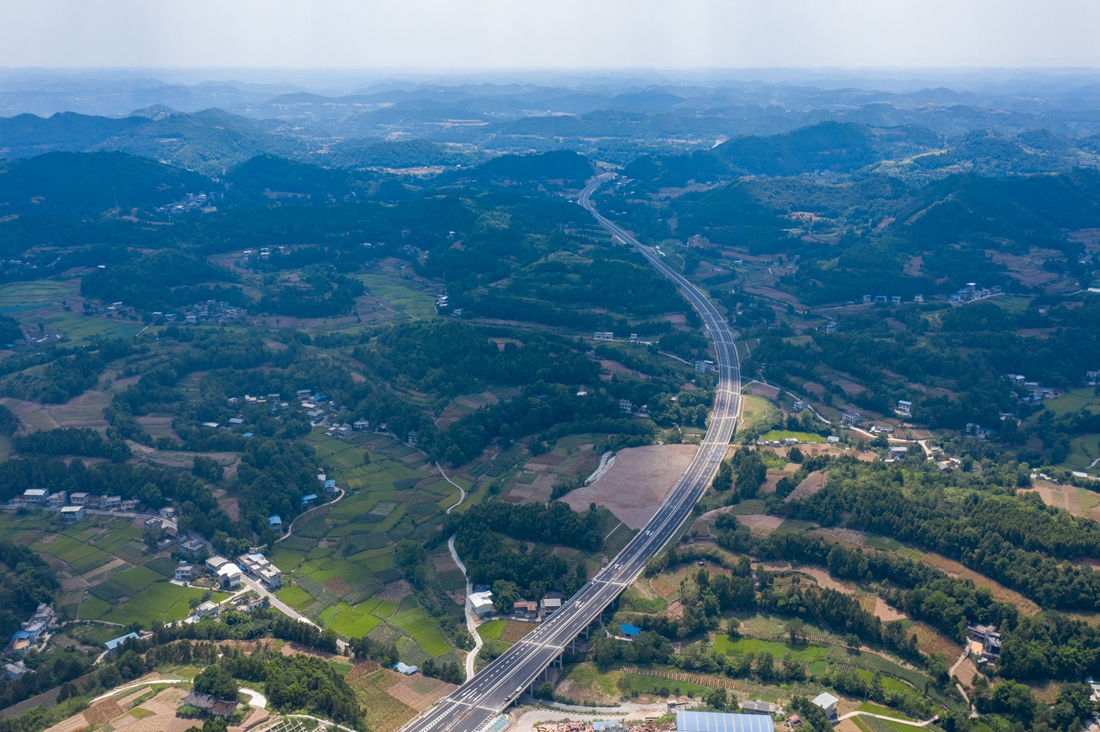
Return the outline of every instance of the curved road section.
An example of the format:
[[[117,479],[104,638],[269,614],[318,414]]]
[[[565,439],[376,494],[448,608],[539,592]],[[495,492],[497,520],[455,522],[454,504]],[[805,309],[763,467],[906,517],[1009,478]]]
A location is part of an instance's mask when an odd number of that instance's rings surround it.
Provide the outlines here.
[[[593,179],[582,193],[578,201],[614,236],[637,249],[655,267],[678,284],[686,297],[700,314],[716,350],[719,379],[711,422],[700,448],[665,503],[643,529],[611,563],[563,605],[557,613],[487,666],[482,672],[406,726],[404,732],[478,732],[521,695],[578,635],[591,625],[611,602],[641,574],[647,560],[656,555],[684,523],[716,472],[732,437],[740,408],[740,374],[736,350],[728,326],[706,297],[681,275],[666,265],[660,256],[594,210],[589,198],[598,186],[614,177],[610,172]]]

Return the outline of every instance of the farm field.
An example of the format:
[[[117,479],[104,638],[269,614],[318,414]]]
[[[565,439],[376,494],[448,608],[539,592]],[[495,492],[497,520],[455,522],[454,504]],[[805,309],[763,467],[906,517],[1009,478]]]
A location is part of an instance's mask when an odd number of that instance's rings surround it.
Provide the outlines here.
[[[364,274],[356,276],[366,285],[368,293],[384,302],[386,306],[399,313],[419,319],[435,318],[435,295],[416,291],[398,284],[391,278],[370,274]]]
[[[784,430],[772,430],[762,436],[761,439],[766,440],[783,440],[793,438],[797,439],[803,443],[826,443],[826,438],[814,433]]]

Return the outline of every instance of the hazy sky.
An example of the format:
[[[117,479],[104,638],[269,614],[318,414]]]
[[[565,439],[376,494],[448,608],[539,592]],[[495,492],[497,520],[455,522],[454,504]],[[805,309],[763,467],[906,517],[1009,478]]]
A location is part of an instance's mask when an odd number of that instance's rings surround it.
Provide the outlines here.
[[[1100,1],[1091,0],[293,0],[0,0],[0,67],[146,67],[417,68],[434,69],[860,67],[1100,67]]]

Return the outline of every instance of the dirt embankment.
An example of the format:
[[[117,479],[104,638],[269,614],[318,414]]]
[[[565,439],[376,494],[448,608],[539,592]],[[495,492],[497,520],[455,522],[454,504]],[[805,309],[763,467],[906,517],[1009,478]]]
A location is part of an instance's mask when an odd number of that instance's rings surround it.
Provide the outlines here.
[[[562,498],[575,510],[583,511],[593,502],[608,509],[631,529],[641,529],[657,511],[690,463],[697,448],[691,445],[652,445],[643,447],[623,449],[616,454],[614,465],[596,482],[573,491]]]

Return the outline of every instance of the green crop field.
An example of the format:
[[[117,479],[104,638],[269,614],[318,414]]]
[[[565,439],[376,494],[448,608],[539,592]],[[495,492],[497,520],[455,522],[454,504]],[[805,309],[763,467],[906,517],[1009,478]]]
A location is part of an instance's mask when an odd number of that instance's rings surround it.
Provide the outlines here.
[[[277,597],[291,607],[298,611],[304,610],[314,603],[314,599],[304,590],[296,586],[285,586],[275,593]]]
[[[1056,399],[1050,399],[1044,400],[1044,406],[1058,417],[1085,409],[1095,413],[1100,411],[1100,396],[1096,396],[1094,387],[1081,388],[1068,390],[1064,395]]]
[[[397,608],[397,603],[387,600],[378,600],[377,605],[371,612],[375,615],[382,618],[388,618],[393,615]]]
[[[190,613],[190,599],[202,597],[203,591],[196,588],[186,588],[163,581],[153,583],[146,591],[122,605],[116,607],[101,619],[126,625],[134,621],[140,622],[143,626],[148,627],[155,622],[170,622],[187,617]],[[219,602],[227,596],[217,592],[212,600]]]
[[[356,638],[363,637],[381,622],[375,615],[365,614],[349,608],[341,611],[327,627],[349,638]]]
[[[270,555],[270,561],[283,572],[289,572],[296,568],[303,558],[303,552],[278,548]]]
[[[80,606],[79,615],[79,619],[100,619],[112,610],[112,605],[98,598],[91,595],[86,595]]]
[[[346,560],[339,559],[332,560],[322,565],[322,569],[333,573],[349,584],[353,584],[357,582],[373,576],[372,572],[364,566]]]
[[[771,430],[760,438],[766,440],[782,440],[792,438],[797,438],[800,442],[807,443],[822,443],[826,442],[826,438],[813,433],[783,430]]]
[[[400,313],[419,319],[428,319],[437,317],[435,313],[435,296],[430,294],[418,292],[396,283],[392,280],[383,276],[368,274],[355,275],[365,284],[370,294],[385,301],[389,308]]]
[[[499,640],[501,634],[506,625],[506,621],[502,619],[496,619],[483,624],[477,627],[478,634],[483,638],[487,638]]]
[[[41,321],[47,329],[52,329],[60,331],[73,341],[81,341],[96,336],[100,336],[108,338],[130,338],[137,334],[144,326],[139,323],[116,321],[98,317],[91,317],[71,312],[60,311],[35,319],[35,323]]]
[[[131,591],[131,596],[136,596],[154,582],[162,579],[162,576],[156,572],[144,566],[137,566],[123,572],[113,577],[113,580]]]
[[[62,300],[73,295],[73,290],[71,284],[46,280],[11,283],[0,286],[0,314],[16,316],[20,312],[52,306],[60,306]]]

